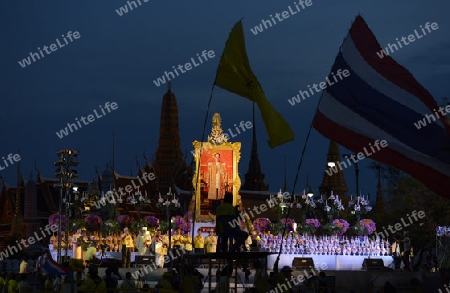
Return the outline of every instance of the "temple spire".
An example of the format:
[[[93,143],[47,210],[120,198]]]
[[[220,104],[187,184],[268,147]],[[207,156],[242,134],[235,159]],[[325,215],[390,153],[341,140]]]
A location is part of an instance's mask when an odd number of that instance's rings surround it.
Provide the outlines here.
[[[17,166],[17,185],[16,192],[15,205],[14,218],[11,227],[11,231],[12,235],[16,235],[19,239],[22,235],[23,228],[22,226],[23,220],[23,216],[22,216],[20,207],[21,205],[21,186],[22,178],[20,170],[20,161],[18,161]],[[19,148],[18,154],[20,155],[20,150]]]
[[[20,217],[20,206],[21,202],[20,197],[21,176],[20,167],[20,161],[19,159],[17,166],[17,183],[16,196],[15,211],[14,216],[16,217]],[[20,153],[20,148],[18,153],[19,155]]]
[[[253,101],[253,115],[252,119],[253,123],[253,137],[251,154],[249,163],[249,167],[248,171],[245,175],[245,182],[242,188],[243,190],[262,191],[266,191],[270,188],[264,183],[265,175],[261,171],[261,167],[258,154],[257,147],[256,131],[255,118],[255,104]]]
[[[172,86],[170,80],[168,84],[168,89],[162,100],[160,124],[160,129],[158,145],[154,160],[151,165],[154,166],[156,174],[155,174],[158,179],[157,191],[163,193],[167,193],[170,186],[174,191],[174,183],[179,181],[174,177],[181,176],[187,168],[186,164],[184,160],[180,145],[180,141],[178,115],[178,109],[176,97],[171,90]]]
[[[378,180],[376,197],[375,206],[376,211],[383,211],[385,207],[383,194],[381,182],[381,164],[379,163],[377,164],[378,176]]]
[[[333,190],[333,194],[341,196],[347,195],[347,187],[344,176],[343,171],[338,165],[341,160],[339,149],[339,145],[334,141],[330,141],[327,157],[327,160],[322,182],[320,189],[320,193],[328,196]],[[336,166],[332,167],[328,166],[328,162],[334,162]],[[331,176],[327,174],[332,174]],[[332,172],[335,171],[337,170],[337,172]]]

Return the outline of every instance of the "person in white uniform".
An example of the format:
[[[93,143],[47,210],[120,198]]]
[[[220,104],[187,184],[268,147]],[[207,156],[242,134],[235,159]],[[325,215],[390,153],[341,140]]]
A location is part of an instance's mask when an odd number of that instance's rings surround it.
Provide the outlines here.
[[[139,234],[136,240],[136,247],[138,250],[138,254],[140,255],[144,255],[149,254],[149,249],[151,245],[151,237],[148,231],[147,232],[147,227],[142,227],[142,229]]]

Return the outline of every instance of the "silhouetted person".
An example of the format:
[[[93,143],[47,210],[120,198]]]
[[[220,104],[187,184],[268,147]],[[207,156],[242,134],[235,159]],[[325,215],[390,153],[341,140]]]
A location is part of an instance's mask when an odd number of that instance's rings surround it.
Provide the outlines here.
[[[216,213],[216,232],[219,237],[219,251],[227,251],[228,244],[228,239],[232,236],[231,242],[234,238],[234,244],[230,242],[230,245],[234,251],[238,251],[241,246],[244,246],[246,240],[248,236],[248,233],[240,229],[240,220],[238,217],[237,209],[232,205],[233,200],[233,196],[230,192],[226,192],[224,198],[224,202],[217,208]]]

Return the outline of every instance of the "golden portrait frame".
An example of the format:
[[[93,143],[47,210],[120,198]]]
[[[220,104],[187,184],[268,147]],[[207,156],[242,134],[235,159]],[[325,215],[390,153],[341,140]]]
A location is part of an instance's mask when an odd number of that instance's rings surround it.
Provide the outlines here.
[[[223,142],[221,145],[208,142],[202,142],[194,140],[193,144],[194,148],[195,170],[192,183],[194,187],[196,207],[196,221],[201,219],[200,215],[201,201],[203,200],[202,195],[204,196],[209,192],[205,191],[205,171],[207,169],[212,157],[215,153],[219,153],[224,158],[224,162],[226,166],[227,174],[228,191],[232,192],[233,196],[233,205],[238,204],[238,196],[241,185],[241,181],[238,172],[238,166],[241,154],[240,152],[241,146],[241,142]],[[229,166],[231,163],[232,167]]]

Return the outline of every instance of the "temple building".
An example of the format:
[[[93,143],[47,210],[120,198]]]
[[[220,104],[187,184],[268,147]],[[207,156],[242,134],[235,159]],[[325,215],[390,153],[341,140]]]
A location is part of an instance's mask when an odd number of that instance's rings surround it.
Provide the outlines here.
[[[181,207],[186,210],[191,198],[191,191],[188,195],[175,192],[180,189],[188,191],[192,190],[192,169],[186,163],[181,150],[180,143],[178,113],[178,109],[176,97],[172,90],[171,82],[169,82],[167,91],[164,95],[162,101],[158,145],[153,159],[150,164],[144,154],[145,164],[142,168],[138,163],[138,174],[136,177],[123,175],[115,171],[113,166],[108,166],[99,178],[101,192],[105,192],[109,190],[117,190],[121,187],[123,189],[129,185],[133,187],[133,191],[124,197],[127,197],[133,193],[141,194],[145,197],[149,198],[153,203],[157,200],[159,194],[166,194],[170,192],[178,195],[181,203]],[[125,201],[118,209],[119,214],[126,214],[136,217],[138,212],[135,205]],[[139,214],[142,216],[159,214],[155,205],[150,203],[142,206]],[[142,178],[144,174],[154,174],[154,178],[147,183]]]
[[[2,188],[0,196],[0,249],[3,249],[9,245],[16,245],[15,241],[27,238],[33,234],[40,227],[45,227],[49,222],[49,216],[56,213],[59,209],[60,195],[60,190],[53,185],[59,183],[59,179],[55,179],[43,177],[37,169],[37,180],[34,181],[32,173],[26,182],[20,172],[20,163],[18,166],[18,183],[14,186],[10,186],[2,179]],[[88,192],[93,188],[94,182],[79,180],[73,181],[79,188],[79,192]],[[37,252],[47,244],[43,242],[29,247]],[[73,211],[81,216],[81,210]]]

